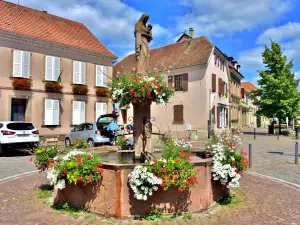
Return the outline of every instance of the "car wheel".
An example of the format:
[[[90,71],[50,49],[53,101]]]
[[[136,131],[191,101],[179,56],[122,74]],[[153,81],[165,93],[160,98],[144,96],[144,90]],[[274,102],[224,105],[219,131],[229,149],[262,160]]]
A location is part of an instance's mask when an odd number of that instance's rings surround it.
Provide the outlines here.
[[[88,143],[90,148],[94,147],[95,145],[94,141],[92,140],[94,139],[88,139]]]
[[[69,138],[66,138],[65,141],[65,146],[70,147],[71,146],[71,142]]]

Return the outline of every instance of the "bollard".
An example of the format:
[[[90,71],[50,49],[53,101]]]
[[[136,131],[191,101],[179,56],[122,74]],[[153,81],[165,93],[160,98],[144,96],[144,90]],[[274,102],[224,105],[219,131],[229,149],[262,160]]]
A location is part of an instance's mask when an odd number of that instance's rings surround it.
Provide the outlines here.
[[[254,139],[256,139],[256,128],[254,128]]]
[[[249,168],[253,167],[252,166],[252,144],[249,144],[249,151],[248,155],[249,159]]]
[[[295,164],[298,165],[298,154],[299,156],[298,147],[298,142],[296,142],[295,145]]]
[[[298,134],[299,129],[297,127],[296,130],[296,139],[298,140],[299,139]]]

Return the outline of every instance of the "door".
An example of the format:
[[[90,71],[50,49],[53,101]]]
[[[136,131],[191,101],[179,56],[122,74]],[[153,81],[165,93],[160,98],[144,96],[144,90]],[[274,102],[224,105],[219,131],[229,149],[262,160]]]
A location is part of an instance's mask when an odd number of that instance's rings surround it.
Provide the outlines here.
[[[87,141],[90,136],[91,138],[93,131],[93,124],[89,123],[87,123],[86,125],[85,123],[84,131],[82,133],[82,138]]]
[[[76,138],[84,138],[82,137],[84,130],[84,128],[85,124],[81,124],[77,126],[72,130],[70,135],[71,139],[71,143],[74,143],[76,140]]]
[[[11,121],[25,121],[26,103],[27,103],[26,99],[20,99],[14,98],[12,99],[11,110]]]

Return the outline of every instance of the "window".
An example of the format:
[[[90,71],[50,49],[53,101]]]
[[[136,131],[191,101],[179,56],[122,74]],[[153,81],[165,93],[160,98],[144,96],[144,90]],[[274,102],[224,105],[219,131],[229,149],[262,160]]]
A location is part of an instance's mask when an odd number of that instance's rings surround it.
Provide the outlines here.
[[[12,98],[11,107],[11,121],[25,121],[25,117],[26,111],[27,101],[26,99],[22,99]]]
[[[49,99],[45,99],[45,106],[44,121],[44,125],[59,125],[59,117],[60,111],[59,104],[59,100]]]
[[[183,105],[174,105],[174,122],[177,123],[182,123],[184,122],[183,117]]]
[[[85,122],[85,104],[87,104],[83,101],[73,101],[73,106],[72,123],[73,125],[77,125]]]
[[[85,130],[93,130],[93,124],[89,123],[87,124],[85,124]]]
[[[85,124],[81,124],[77,126],[73,129],[73,132],[83,131],[85,126]]]
[[[212,74],[212,92],[216,92],[216,74]]]
[[[106,66],[96,65],[96,86],[99,86],[106,87],[107,70],[107,67]]]
[[[178,75],[174,76],[174,83],[175,91],[183,91],[183,75]]]
[[[222,106],[218,106],[217,109],[217,127],[219,128],[223,128],[227,126],[228,124],[228,109]]]
[[[73,83],[76,84],[81,84],[85,85],[86,83],[86,63],[77,61],[74,61],[73,64]]]
[[[107,114],[107,103],[105,102],[96,102],[96,122],[100,116],[106,114]]]
[[[17,122],[19,123],[10,123],[6,125],[7,128],[13,130],[31,130],[35,129],[32,123],[21,123]]]
[[[13,77],[29,78],[30,72],[30,53],[28,52],[16,50],[14,50],[13,57]]]
[[[51,56],[46,56],[45,59],[45,80],[50,81],[57,81],[60,74],[60,58],[55,57]]]

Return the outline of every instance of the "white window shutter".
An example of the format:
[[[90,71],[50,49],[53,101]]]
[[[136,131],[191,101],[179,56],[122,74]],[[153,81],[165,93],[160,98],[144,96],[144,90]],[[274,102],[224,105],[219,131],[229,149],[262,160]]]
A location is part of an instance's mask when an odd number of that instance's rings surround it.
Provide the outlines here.
[[[17,50],[14,50],[13,55],[13,77],[20,77],[22,76],[21,71],[21,64],[22,52]]]
[[[73,107],[72,122],[75,126],[76,125],[80,124],[80,102],[78,101],[73,101]]]
[[[80,70],[81,78],[81,84],[86,84],[86,63],[82,62],[81,63],[81,72]]]
[[[23,61],[22,65],[23,63],[22,76],[24,78],[29,78],[30,72],[30,53],[28,52],[23,52]]]
[[[102,86],[105,87],[106,87],[106,83],[107,79],[106,80],[107,76],[107,67],[105,66],[101,67],[103,68],[102,72],[103,70],[102,77],[103,77],[102,82]]]
[[[80,83],[79,78],[79,74],[80,76],[79,71],[79,63],[78,61],[74,61],[73,64],[73,82],[74,84],[78,84]]]
[[[55,81],[57,81],[60,74],[60,58],[54,57],[54,64],[55,72],[54,70],[55,76]]]
[[[50,81],[52,80],[53,68],[52,57],[50,56],[46,56],[45,59],[45,80],[50,80]]]
[[[85,121],[85,102],[82,101],[80,107],[80,123],[84,123]]]
[[[59,100],[52,100],[53,104],[53,125],[59,125],[59,114],[60,110],[59,105]]]
[[[102,73],[102,66],[98,65],[96,65],[96,86],[101,86],[102,84],[102,75],[101,77]]]
[[[103,107],[102,110],[103,114],[107,114],[107,103],[103,103]]]
[[[45,125],[53,125],[53,103],[52,101],[54,100],[49,99],[45,99],[45,103],[44,101],[45,107],[44,122]]]

